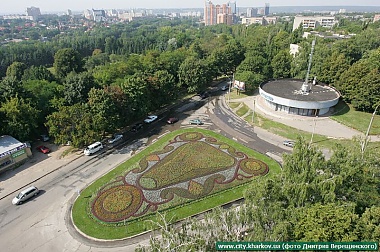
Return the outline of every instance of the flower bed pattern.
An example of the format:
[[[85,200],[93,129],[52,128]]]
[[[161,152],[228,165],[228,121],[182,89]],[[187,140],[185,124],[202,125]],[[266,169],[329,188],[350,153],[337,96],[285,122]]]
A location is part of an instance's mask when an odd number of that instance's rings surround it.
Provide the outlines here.
[[[189,132],[177,136],[160,151],[154,152],[140,160],[139,167],[113,182],[106,185],[102,188],[92,202],[91,211],[96,218],[104,222],[118,222],[143,215],[150,211],[156,211],[159,205],[169,202],[176,196],[191,200],[203,197],[213,192],[216,184],[225,185],[235,181],[244,181],[255,176],[266,175],[270,169],[264,162],[249,157],[245,154],[237,151],[227,144],[197,132]]]

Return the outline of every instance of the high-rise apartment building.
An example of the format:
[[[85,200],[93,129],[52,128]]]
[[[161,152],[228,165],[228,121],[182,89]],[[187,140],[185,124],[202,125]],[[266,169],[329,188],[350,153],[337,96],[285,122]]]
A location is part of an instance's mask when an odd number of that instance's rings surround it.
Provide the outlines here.
[[[41,17],[41,13],[39,8],[35,7],[32,6],[32,7],[27,8],[26,13],[28,14],[26,15],[32,17],[33,20],[37,20],[40,15]]]
[[[213,25],[222,23],[229,24],[233,24],[234,16],[233,10],[234,8],[236,12],[236,2],[235,2],[224,4],[218,5],[220,4],[214,5],[211,1],[207,1],[205,2],[204,15],[204,19],[205,25]]]
[[[269,3],[265,3],[264,11],[264,15],[267,16],[269,15]]]
[[[247,8],[247,11],[246,16],[249,17],[256,17],[258,13],[258,9],[256,8]]]

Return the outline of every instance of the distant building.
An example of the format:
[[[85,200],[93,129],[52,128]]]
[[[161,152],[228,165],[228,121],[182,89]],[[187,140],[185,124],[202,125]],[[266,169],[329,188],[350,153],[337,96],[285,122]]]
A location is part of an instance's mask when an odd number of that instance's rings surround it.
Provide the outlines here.
[[[96,22],[106,21],[106,12],[103,10],[94,10],[96,9],[88,10],[88,9],[84,11],[84,17],[87,19],[92,20]]]
[[[5,136],[0,136],[0,173],[6,170],[13,168],[20,163],[26,159],[27,157],[32,155],[30,148],[27,144],[23,143],[12,137],[7,135],[3,135]]]
[[[275,24],[277,21],[277,17],[268,17],[262,16],[260,17],[256,17],[242,18],[242,24],[248,25],[255,24],[264,25]]]
[[[263,16],[264,16],[265,10],[264,8],[259,8],[258,11],[258,15]]]
[[[106,20],[106,14],[104,10],[96,10],[92,9],[93,16],[93,20],[96,22],[101,22]]]
[[[27,16],[31,16],[32,18],[32,20],[38,20],[39,16],[41,16],[41,13],[39,8],[37,7],[32,7],[34,6],[27,8],[26,12],[27,14]]]
[[[296,44],[290,44],[290,54],[294,57],[298,52],[299,54],[299,46]]]
[[[234,16],[236,11],[236,2],[230,2],[226,4],[218,5],[220,4],[214,5],[211,1],[207,1],[205,2],[204,13],[204,22],[206,26],[209,25],[214,25],[222,23],[229,24],[233,24],[234,20]]]
[[[256,8],[247,8],[246,18],[247,17],[257,17],[258,13],[258,9]]]
[[[31,16],[24,15],[20,15],[16,14],[17,15],[4,15],[3,18],[5,20],[17,19],[32,20],[33,22],[33,17]]]
[[[373,22],[379,21],[380,19],[380,14],[376,14],[374,17]]]
[[[295,16],[293,26],[293,31],[299,27],[300,25],[305,29],[309,28],[314,29],[319,26],[327,28],[332,28],[337,22],[334,16]]]
[[[269,15],[269,3],[265,3],[264,11],[264,15],[267,16]]]

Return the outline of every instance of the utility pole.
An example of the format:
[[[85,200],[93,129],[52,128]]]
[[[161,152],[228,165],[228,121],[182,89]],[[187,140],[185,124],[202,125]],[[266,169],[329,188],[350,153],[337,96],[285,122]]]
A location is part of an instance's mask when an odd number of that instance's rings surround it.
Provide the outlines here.
[[[364,140],[362,143],[361,149],[362,157],[363,157],[365,150],[366,147],[368,142],[368,138],[370,130],[371,127],[374,119],[374,117],[378,108],[380,104],[378,104],[375,108],[375,109],[370,120],[369,126],[368,126]]]
[[[316,120],[318,117],[317,115],[315,119],[314,117],[314,124],[312,133],[310,143],[309,145],[310,147],[313,141],[313,137],[315,132],[316,124]]]
[[[255,109],[255,99],[253,99],[253,105],[252,118],[252,122],[254,125],[254,121]]]

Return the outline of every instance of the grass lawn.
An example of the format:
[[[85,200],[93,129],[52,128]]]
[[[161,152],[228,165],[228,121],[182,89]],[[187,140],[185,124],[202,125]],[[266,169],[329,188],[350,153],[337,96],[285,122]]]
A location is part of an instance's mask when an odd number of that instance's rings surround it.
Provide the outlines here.
[[[183,129],[164,135],[157,141],[93,183],[81,192],[74,204],[72,214],[75,225],[84,233],[92,237],[103,239],[119,239],[132,236],[143,232],[152,229],[152,224],[156,219],[156,209],[170,219],[177,221],[243,197],[243,193],[249,184],[265,179],[259,176],[245,179],[233,179],[242,172],[249,171],[257,171],[257,162],[268,165],[270,171],[265,177],[270,177],[282,170],[277,162],[238,143],[209,130],[192,128],[190,129]],[[128,219],[116,222],[106,222],[99,219],[93,213],[94,209],[90,205],[107,192],[119,186],[133,188],[132,184],[122,185],[111,184],[121,178],[126,180],[137,173],[136,186],[149,188],[148,193],[154,192],[155,187],[166,185],[160,195],[166,190],[177,189],[172,198],[167,202],[151,204],[143,197],[143,204],[148,205],[147,212],[142,211]],[[209,172],[210,177],[205,180],[196,180],[201,178],[197,165],[202,158],[202,164],[209,162],[206,170],[201,167],[203,172],[207,172],[227,160],[231,160],[233,156],[242,160],[234,163],[238,168],[229,183],[216,183],[216,181],[223,181],[218,172],[213,173]],[[225,155],[226,159],[208,159],[202,156],[193,157],[190,149],[180,152],[182,146],[186,147],[190,142],[194,148],[205,146],[212,152],[220,152],[221,156]],[[167,175],[160,173],[163,177],[155,183],[151,175],[164,167],[173,167],[173,165],[183,165],[185,180],[181,177],[172,175],[168,170]],[[106,206],[116,207],[120,204],[119,200],[112,201],[113,197],[117,199],[127,199],[128,195],[118,193],[103,202],[114,202]],[[190,139],[188,143],[172,141],[175,139],[179,139],[183,136],[203,136],[200,141],[194,141]],[[190,198],[182,197],[180,192],[185,193],[198,192],[200,187],[206,193],[198,197]],[[178,180],[187,181],[189,187],[184,190],[180,188],[176,189],[178,185],[172,183],[173,177]],[[179,148],[174,150],[169,146],[174,146],[180,144]],[[225,173],[224,167],[219,167],[224,175],[228,177]],[[161,161],[158,155],[167,155]],[[211,185],[206,181],[212,181],[211,187],[205,185]],[[120,205],[132,204],[132,201]],[[173,173],[181,171],[177,168]],[[154,165],[147,168],[153,161]],[[175,187],[169,187],[171,182]],[[245,157],[238,153],[245,153]],[[249,162],[249,160],[261,160]]]
[[[303,138],[306,142],[311,140],[311,133],[300,130],[271,120],[264,117],[257,113],[255,113],[254,118],[254,124],[252,122],[252,112],[243,118],[252,125],[256,125],[273,133],[280,136],[287,138],[291,140],[295,140],[299,137]],[[352,140],[348,139],[333,139],[322,135],[314,134],[313,139],[313,144],[321,148],[326,148],[332,150],[333,146],[339,143],[345,146],[356,144]],[[380,142],[371,142],[368,144],[368,148],[380,148]],[[243,103],[232,102],[236,107],[242,104],[242,107],[238,110],[242,110],[246,107],[245,112],[249,109],[247,105]],[[355,114],[359,113],[358,115],[362,116],[362,118],[365,118],[369,115],[366,113],[353,111],[356,113]],[[380,124],[380,116],[376,116],[374,120],[375,121],[377,117]],[[348,116],[346,116],[346,120],[350,120]],[[373,133],[372,129],[370,133]],[[368,122],[370,119],[368,117]],[[375,123],[372,124],[375,125]]]
[[[353,108],[342,101],[340,101],[336,107],[336,111],[339,111],[334,115],[329,117],[338,122],[347,126],[355,129],[365,134],[368,128],[372,115],[372,113],[367,113],[353,110]],[[375,115],[370,131],[369,135],[380,135],[380,115]]]

